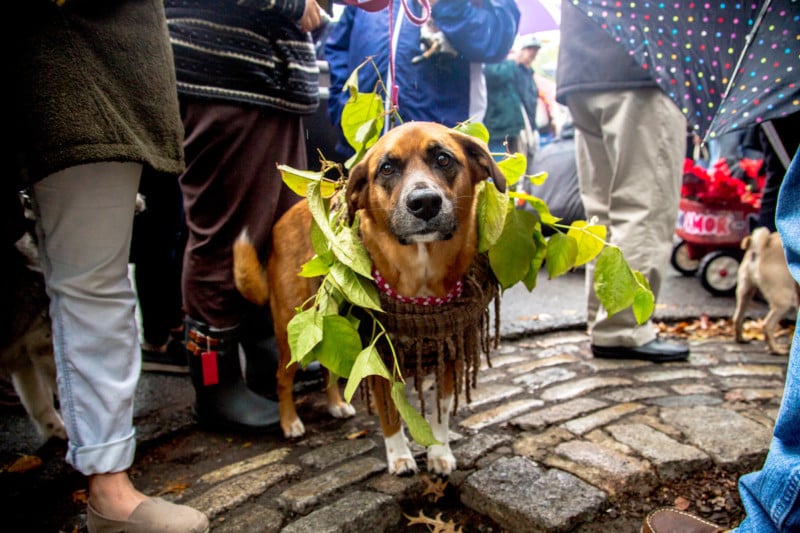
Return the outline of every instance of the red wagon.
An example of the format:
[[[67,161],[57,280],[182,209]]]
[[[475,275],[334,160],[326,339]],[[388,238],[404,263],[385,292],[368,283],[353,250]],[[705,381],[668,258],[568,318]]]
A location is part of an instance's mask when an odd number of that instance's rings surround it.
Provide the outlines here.
[[[675,269],[685,275],[694,275],[699,273],[703,287],[714,295],[732,295],[735,291],[737,280],[737,271],[743,255],[740,245],[743,238],[750,233],[751,219],[758,216],[758,208],[750,203],[740,202],[733,202],[729,205],[709,205],[686,198],[680,198],[679,213],[675,234],[677,238],[671,254],[671,263]]]

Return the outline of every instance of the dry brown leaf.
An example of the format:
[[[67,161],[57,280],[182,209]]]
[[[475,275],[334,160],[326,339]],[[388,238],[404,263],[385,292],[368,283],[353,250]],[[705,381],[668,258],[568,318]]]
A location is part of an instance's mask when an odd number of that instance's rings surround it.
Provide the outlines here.
[[[349,440],[353,440],[367,436],[369,432],[369,431],[365,429],[350,434],[345,437]]]
[[[80,489],[72,493],[72,499],[73,503],[84,504],[88,503],[88,493],[86,489]]]
[[[440,479],[432,480],[430,477],[426,476],[422,478],[426,482],[426,487],[423,492],[423,496],[430,495],[432,496],[432,501],[435,502],[444,496],[444,492],[448,484],[447,480]]]
[[[7,466],[4,470],[11,473],[24,473],[41,467],[43,463],[42,459],[37,456],[29,455],[22,455],[13,462]]]
[[[463,531],[461,527],[456,528],[456,524],[451,520],[445,523],[441,518],[441,513],[437,514],[435,518],[430,518],[424,515],[423,511],[419,511],[419,515],[415,518],[404,513],[404,516],[409,520],[408,525],[425,525],[433,533],[462,533]]]
[[[690,507],[691,503],[690,501],[685,498],[681,497],[677,497],[674,502],[674,507],[680,511],[685,511]]]
[[[156,493],[155,496],[162,496],[166,494],[176,494],[181,495],[189,486],[189,484],[184,482],[171,482],[171,483]]]

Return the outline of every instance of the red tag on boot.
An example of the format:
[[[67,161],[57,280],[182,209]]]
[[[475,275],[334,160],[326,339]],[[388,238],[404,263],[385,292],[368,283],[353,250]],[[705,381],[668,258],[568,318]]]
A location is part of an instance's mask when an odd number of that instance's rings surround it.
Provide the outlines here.
[[[217,360],[218,353],[215,351],[209,351],[201,353],[201,360],[203,379],[203,386],[215,385],[219,383]]]

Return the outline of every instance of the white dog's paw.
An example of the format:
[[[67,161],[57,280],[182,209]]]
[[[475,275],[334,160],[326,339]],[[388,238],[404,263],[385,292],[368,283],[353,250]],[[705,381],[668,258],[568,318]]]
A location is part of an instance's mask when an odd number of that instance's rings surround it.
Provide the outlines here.
[[[329,413],[335,418],[349,418],[355,416],[356,411],[354,407],[348,403],[342,402],[335,405],[329,405],[328,408]]]
[[[302,437],[305,433],[305,428],[303,423],[298,417],[294,421],[287,426],[283,426],[283,430],[285,438],[297,438]]]
[[[388,470],[390,474],[401,475],[409,475],[417,472],[418,468],[415,460],[408,446],[405,436],[401,430],[396,433],[392,436],[384,439],[385,443],[387,458]]]
[[[428,448],[427,457],[427,466],[429,471],[438,475],[447,476],[453,472],[456,468],[456,460],[451,451],[449,445],[433,445]]]
[[[40,416],[34,421],[38,432],[45,439],[49,439],[54,437],[63,440],[67,440],[67,433],[62,418],[54,409]]]

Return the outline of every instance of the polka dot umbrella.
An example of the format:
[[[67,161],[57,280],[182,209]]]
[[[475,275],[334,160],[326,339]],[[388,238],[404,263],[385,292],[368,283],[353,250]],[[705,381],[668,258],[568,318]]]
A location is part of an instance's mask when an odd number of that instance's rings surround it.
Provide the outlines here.
[[[702,138],[714,138],[728,132],[800,111],[800,0],[562,0],[573,4],[601,26],[629,51],[676,103]]]

